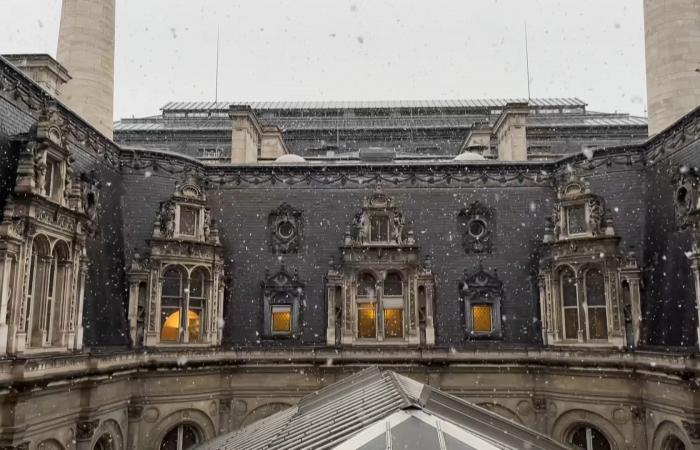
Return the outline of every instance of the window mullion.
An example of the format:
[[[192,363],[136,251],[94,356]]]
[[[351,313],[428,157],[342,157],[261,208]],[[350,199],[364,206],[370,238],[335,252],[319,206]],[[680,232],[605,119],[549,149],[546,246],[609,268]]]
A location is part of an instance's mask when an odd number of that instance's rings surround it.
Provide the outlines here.
[[[185,280],[182,299],[181,320],[181,327],[183,335],[181,339],[183,343],[189,343],[189,301],[191,285],[191,279],[188,273]]]

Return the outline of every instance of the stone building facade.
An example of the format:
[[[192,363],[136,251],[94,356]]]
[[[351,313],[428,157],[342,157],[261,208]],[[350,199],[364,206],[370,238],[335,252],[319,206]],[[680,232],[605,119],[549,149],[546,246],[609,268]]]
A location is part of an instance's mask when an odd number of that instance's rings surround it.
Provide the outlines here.
[[[546,161],[504,161],[483,159],[357,160],[208,164],[177,153],[115,145],[4,60],[0,59],[0,205],[4,214],[0,226],[0,404],[0,447],[11,449],[126,449],[173,448],[233,430],[295,403],[299,398],[370,364],[380,364],[474,402],[564,442],[594,435],[612,449],[691,449],[700,445],[698,333],[700,186],[695,168],[700,162],[700,110],[695,110],[655,138]]]

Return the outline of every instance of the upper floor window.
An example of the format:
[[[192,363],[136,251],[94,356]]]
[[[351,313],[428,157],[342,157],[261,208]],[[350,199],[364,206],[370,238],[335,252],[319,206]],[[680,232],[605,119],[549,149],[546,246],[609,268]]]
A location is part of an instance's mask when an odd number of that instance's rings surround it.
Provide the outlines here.
[[[62,166],[61,162],[47,155],[46,160],[46,169],[44,181],[44,192],[47,197],[55,201],[59,201],[63,190],[63,181]]]
[[[174,342],[187,343],[198,342],[203,334],[202,326],[207,297],[207,276],[203,268],[196,268],[190,274],[182,267],[170,267],[163,273],[161,291],[161,328],[160,339],[164,342]]]
[[[387,242],[389,239],[389,216],[382,214],[375,214],[371,216],[370,227],[370,242]]]
[[[391,272],[387,274],[384,283],[384,296],[401,296],[403,292],[401,275],[396,272]]]
[[[571,206],[566,208],[567,222],[567,231],[569,235],[585,233],[587,229],[585,217],[586,213],[585,206],[581,205],[576,206]]]
[[[200,208],[196,208],[185,206],[180,206],[180,210],[179,233],[186,236],[197,236],[199,227],[199,222]]]
[[[475,274],[466,277],[460,284],[460,300],[463,304],[464,311],[466,338],[471,339],[486,339],[501,338],[501,315],[500,311],[503,295],[502,282],[497,278],[497,274],[491,275],[480,268]]]
[[[607,340],[608,336],[607,325],[607,304],[605,290],[605,279],[600,269],[596,267],[583,268],[582,276],[577,278],[573,268],[567,267],[560,272],[559,283],[564,332],[564,338],[568,340],[576,340],[580,338],[586,340]],[[579,297],[579,291],[584,295]],[[582,284],[579,289],[578,283]]]

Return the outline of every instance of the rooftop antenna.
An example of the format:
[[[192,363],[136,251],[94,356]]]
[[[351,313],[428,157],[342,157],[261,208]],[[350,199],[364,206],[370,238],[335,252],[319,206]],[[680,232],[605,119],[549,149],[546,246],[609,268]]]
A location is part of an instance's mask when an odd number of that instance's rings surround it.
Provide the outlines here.
[[[216,56],[216,67],[215,94],[215,103],[219,102],[218,101],[218,92],[219,70],[219,50],[220,44],[219,46],[220,40],[219,25],[217,25],[217,35]]]
[[[528,104],[531,99],[530,80],[529,59],[528,42],[527,25],[527,21],[524,22],[525,36],[526,69],[527,83],[527,92]]]

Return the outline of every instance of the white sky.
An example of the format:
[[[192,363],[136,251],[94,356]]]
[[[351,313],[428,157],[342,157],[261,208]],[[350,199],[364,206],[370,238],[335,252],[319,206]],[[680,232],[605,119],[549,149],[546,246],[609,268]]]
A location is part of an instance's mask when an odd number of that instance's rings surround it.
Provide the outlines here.
[[[579,97],[589,103],[589,109],[645,115],[646,97],[644,67],[643,15],[641,0],[224,0],[117,0],[115,118],[156,114],[167,101],[210,101],[214,100],[217,25],[221,36],[219,100],[393,100],[499,97],[523,97],[527,95],[524,42],[524,21],[528,27],[532,97]],[[60,0],[0,0],[0,53],[39,52],[55,55],[60,17]]]

